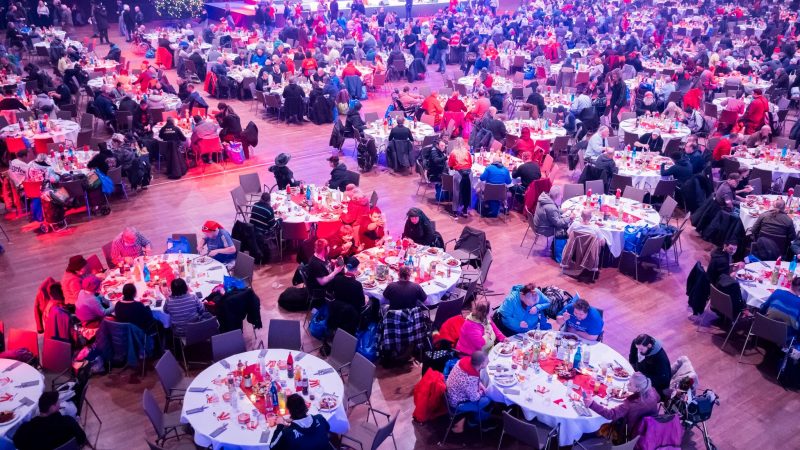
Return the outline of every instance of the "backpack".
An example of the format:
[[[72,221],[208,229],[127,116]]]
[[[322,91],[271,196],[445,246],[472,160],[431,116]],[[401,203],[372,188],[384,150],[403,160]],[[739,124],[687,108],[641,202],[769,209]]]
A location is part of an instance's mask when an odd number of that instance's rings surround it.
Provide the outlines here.
[[[287,311],[294,312],[305,311],[308,307],[308,294],[306,288],[288,287],[279,295],[278,302],[279,307]]]
[[[553,285],[538,288],[550,301],[550,305],[544,312],[545,316],[552,319],[555,319],[562,309],[573,300],[573,296],[566,291]]]

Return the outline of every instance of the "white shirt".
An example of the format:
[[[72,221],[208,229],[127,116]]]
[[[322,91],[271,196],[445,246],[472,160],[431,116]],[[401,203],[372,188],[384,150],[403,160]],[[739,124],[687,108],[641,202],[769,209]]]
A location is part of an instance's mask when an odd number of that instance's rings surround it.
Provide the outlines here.
[[[598,131],[589,139],[586,150],[584,154],[584,159],[593,159],[598,157],[602,153],[604,149],[607,145],[607,138],[602,137]]]

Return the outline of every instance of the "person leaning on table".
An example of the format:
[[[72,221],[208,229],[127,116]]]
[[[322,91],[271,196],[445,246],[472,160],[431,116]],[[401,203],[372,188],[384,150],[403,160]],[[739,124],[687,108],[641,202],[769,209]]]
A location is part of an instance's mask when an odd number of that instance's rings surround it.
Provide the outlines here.
[[[585,406],[613,423],[603,425],[597,433],[610,439],[614,445],[619,445],[634,437],[639,424],[644,417],[658,415],[660,397],[648,378],[640,372],[635,372],[630,378],[626,387],[632,394],[616,407],[608,408],[601,405],[591,396],[582,391]]]
[[[573,333],[582,338],[590,341],[597,340],[603,331],[604,321],[598,309],[591,306],[585,299],[580,298],[575,301],[565,306],[559,314],[556,320],[559,325],[564,326],[564,330],[568,332]]]
[[[329,436],[330,426],[326,419],[321,414],[309,415],[305,399],[298,393],[287,396],[286,405],[291,420],[288,424],[280,414],[277,418],[277,426],[274,432],[269,448],[279,450],[293,450],[297,449],[310,450],[327,450],[331,448]]]

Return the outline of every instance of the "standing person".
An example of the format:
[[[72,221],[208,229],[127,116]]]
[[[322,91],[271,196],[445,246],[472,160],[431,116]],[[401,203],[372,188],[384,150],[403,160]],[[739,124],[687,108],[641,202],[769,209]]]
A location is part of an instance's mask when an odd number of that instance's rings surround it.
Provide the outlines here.
[[[448,167],[460,174],[461,178],[459,185],[459,204],[453,205],[454,213],[468,218],[469,208],[471,204],[471,194],[472,190],[470,176],[473,162],[471,154],[465,145],[456,145],[453,149],[448,158]]]
[[[135,26],[137,29],[143,25],[144,23],[144,15],[142,11],[141,10],[140,6],[136,5],[134,11],[134,16]]]
[[[135,24],[134,15],[130,8],[128,4],[123,5],[122,20],[122,25],[121,25],[124,29],[124,35],[127,43],[132,41],[132,34],[135,28]]]
[[[406,21],[409,22],[411,21],[412,14],[413,0],[405,0]]]
[[[641,334],[632,341],[629,356],[629,361],[635,371],[640,372],[649,378],[653,386],[657,392],[662,393],[668,388],[671,378],[671,365],[667,354],[663,348],[661,342],[649,335],[645,334]]]
[[[103,3],[100,3],[94,7],[94,13],[95,21],[97,25],[97,30],[99,37],[99,41],[101,45],[105,39],[105,44],[110,44],[108,33],[109,24],[108,21],[108,13]]]
[[[288,168],[288,164],[291,158],[291,155],[286,153],[280,153],[275,159],[275,164],[267,170],[273,174],[275,178],[276,184],[278,190],[285,190],[287,186],[298,186],[300,183],[294,180],[293,172]]]
[[[611,95],[609,101],[610,124],[613,128],[617,128],[619,125],[619,113],[622,108],[627,105],[627,87],[622,79],[619,71],[610,72],[611,82],[610,86],[611,90]]]

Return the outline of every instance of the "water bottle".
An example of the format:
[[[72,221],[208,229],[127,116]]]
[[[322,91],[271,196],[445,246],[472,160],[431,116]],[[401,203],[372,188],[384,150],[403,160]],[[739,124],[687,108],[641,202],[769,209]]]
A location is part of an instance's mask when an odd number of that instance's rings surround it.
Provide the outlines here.
[[[788,149],[787,150],[787,146],[785,146],[782,148],[781,155],[781,159],[786,158]]]
[[[793,276],[795,272],[795,270],[797,266],[797,259],[796,255],[795,255],[789,265],[789,274]]]
[[[145,282],[150,282],[151,278],[150,270],[146,264],[144,264],[143,267],[143,278]]]
[[[576,370],[580,368],[582,356],[581,353],[581,346],[579,345],[575,353],[573,361],[573,366]]]

